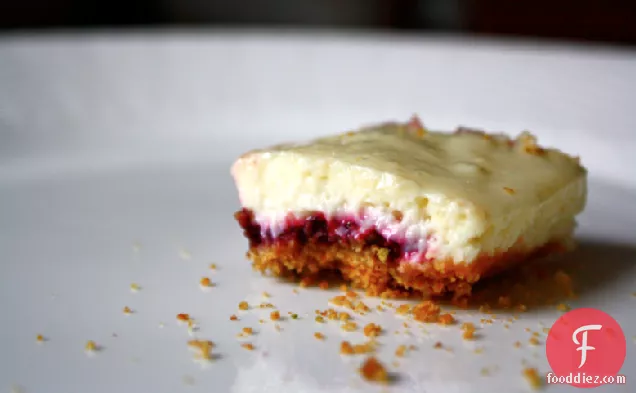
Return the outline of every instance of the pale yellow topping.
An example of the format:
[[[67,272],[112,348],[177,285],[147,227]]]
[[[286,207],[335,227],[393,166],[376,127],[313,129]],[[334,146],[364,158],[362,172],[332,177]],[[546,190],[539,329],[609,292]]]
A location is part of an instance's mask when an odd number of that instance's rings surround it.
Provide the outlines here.
[[[390,124],[353,133],[318,139],[308,144],[280,146],[265,152],[265,156],[274,154],[287,155],[317,160],[325,160],[336,165],[356,166],[361,172],[383,173],[382,181],[375,186],[382,188],[415,186],[423,194],[433,193],[456,199],[465,199],[487,211],[514,209],[520,202],[539,203],[566,185],[584,174],[584,170],[575,159],[555,149],[547,149],[537,154],[525,153],[523,141],[529,135],[524,133],[517,142],[502,136],[486,137],[480,134],[468,132],[453,133],[429,132],[420,137],[408,132],[399,125]],[[515,189],[514,199],[503,188]],[[517,144],[511,147],[508,142]]]

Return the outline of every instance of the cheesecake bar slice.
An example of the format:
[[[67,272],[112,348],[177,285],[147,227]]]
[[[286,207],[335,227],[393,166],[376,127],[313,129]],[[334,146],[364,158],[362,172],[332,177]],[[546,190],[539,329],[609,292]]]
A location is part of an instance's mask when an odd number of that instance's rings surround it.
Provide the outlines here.
[[[337,270],[355,286],[366,289],[371,295],[405,288],[431,295],[452,292],[458,296],[469,294],[472,283],[527,259],[565,249],[570,244],[577,214],[583,210],[586,198],[586,171],[575,157],[537,145],[535,137],[526,131],[514,139],[503,135],[461,128],[452,133],[428,131],[416,117],[405,123],[387,123],[316,140],[306,144],[287,144],[245,153],[231,167],[243,208],[234,215],[249,240],[248,256],[256,269],[278,275],[294,274],[311,277],[324,270]]]

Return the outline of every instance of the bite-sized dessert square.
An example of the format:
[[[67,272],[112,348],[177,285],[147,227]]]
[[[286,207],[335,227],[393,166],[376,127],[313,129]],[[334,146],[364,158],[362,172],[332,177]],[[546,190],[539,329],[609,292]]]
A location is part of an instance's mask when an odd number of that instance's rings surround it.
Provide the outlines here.
[[[513,139],[504,135],[460,128],[453,133],[435,132],[426,129],[416,117],[405,123],[387,123],[320,139],[304,144],[287,144],[249,152],[240,157],[231,168],[243,207],[235,216],[249,241],[248,255],[256,269],[280,275],[295,273],[301,276],[311,276],[323,270],[337,270],[354,285],[374,294],[405,288],[431,294],[450,292],[460,295],[469,294],[472,283],[529,258],[561,250],[569,244],[575,227],[575,216],[584,209],[586,197],[586,172],[577,159],[557,150],[538,146],[535,137],[526,131]]]

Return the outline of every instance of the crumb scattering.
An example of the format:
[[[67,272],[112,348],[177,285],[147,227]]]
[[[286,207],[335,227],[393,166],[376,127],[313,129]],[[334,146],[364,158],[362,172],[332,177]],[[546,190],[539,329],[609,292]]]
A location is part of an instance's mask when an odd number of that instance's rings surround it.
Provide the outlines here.
[[[340,353],[344,355],[353,355],[354,353],[353,346],[347,341],[342,341],[340,347]]]
[[[314,335],[315,338],[319,340],[324,340],[325,338],[325,337],[322,333],[318,332],[315,332]]]
[[[382,330],[381,326],[378,325],[373,323],[369,323],[364,327],[363,332],[366,337],[376,337],[381,334]]]
[[[211,351],[214,346],[213,341],[203,340],[188,340],[188,346],[198,352],[196,356],[197,358],[207,360],[211,360],[212,356]]]
[[[404,315],[409,313],[411,310],[411,306],[407,304],[402,304],[404,305],[400,305],[396,310],[396,313],[400,315]]]
[[[217,270],[217,265],[214,263],[213,263],[209,265],[209,268],[212,270]]]
[[[36,337],[36,341],[39,343],[41,343],[45,341],[45,339],[43,335],[42,334],[38,334]]]
[[[402,345],[398,346],[395,352],[395,355],[399,357],[404,357],[406,353],[407,349],[407,346],[405,345]]]
[[[255,349],[254,345],[250,343],[245,343],[241,344],[241,347],[247,350],[252,351]]]
[[[469,322],[466,322],[462,324],[462,329],[463,333],[462,336],[464,340],[470,340],[474,339],[475,327],[473,323]]]
[[[350,355],[365,354],[374,352],[376,348],[376,344],[372,341],[369,341],[365,343],[352,345],[349,341],[342,341],[340,347],[340,354],[345,355]]]
[[[443,344],[442,343],[438,341],[438,342],[435,343],[434,346],[435,349],[439,349],[443,348]]]
[[[318,314],[315,318],[315,321],[318,323],[324,323],[325,321],[323,316],[319,315]]]
[[[538,389],[542,387],[543,383],[543,379],[539,376],[539,373],[536,368],[526,367],[522,372],[522,373],[524,377],[527,381],[530,386],[534,389]]]
[[[430,300],[425,300],[412,308],[411,311],[415,320],[421,322],[429,323],[434,322],[438,322],[440,314],[440,308],[437,304]]]
[[[280,312],[278,311],[274,311],[270,313],[270,319],[274,321],[280,320]]]
[[[200,285],[203,287],[210,287],[212,286],[212,282],[211,282],[210,278],[206,277],[202,277],[200,281]]]
[[[388,383],[389,380],[387,371],[383,364],[378,361],[375,357],[371,356],[365,360],[359,370],[362,377],[366,380],[371,382],[384,383]]]
[[[253,333],[253,329],[250,327],[245,327],[242,329],[242,333],[245,335],[252,335]]]
[[[233,314],[234,315],[231,315],[229,319],[232,321],[237,321],[238,319],[238,317],[237,316]]]
[[[85,344],[85,350],[89,352],[93,352],[97,351],[98,347],[96,343],[94,341],[90,340]]]
[[[245,301],[241,301],[238,306],[239,309],[244,311],[249,309],[249,304]]]
[[[135,283],[131,283],[130,286],[130,290],[133,292],[137,292],[141,290],[141,288],[139,284]]]
[[[298,314],[294,313],[293,313],[290,315],[292,319],[298,319]]]
[[[540,341],[537,339],[538,338],[534,336],[529,339],[529,344],[532,345],[536,346],[540,344]]]
[[[179,313],[181,314],[177,314],[176,319],[181,322],[185,322],[189,323],[191,320],[189,314],[183,313]]]
[[[127,315],[128,315],[132,314],[132,310],[127,306],[126,305],[123,309],[123,313]]]
[[[350,321],[345,323],[341,326],[342,330],[350,332],[355,331],[357,328],[357,324],[354,322]]]
[[[455,318],[449,313],[444,313],[446,314],[441,314],[438,318],[438,323],[442,324],[443,325],[450,325],[455,323]]]

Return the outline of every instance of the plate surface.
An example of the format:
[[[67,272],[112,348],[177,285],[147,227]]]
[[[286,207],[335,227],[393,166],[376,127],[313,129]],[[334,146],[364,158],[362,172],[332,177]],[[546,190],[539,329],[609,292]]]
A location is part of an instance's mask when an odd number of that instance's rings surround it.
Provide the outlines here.
[[[589,202],[578,229],[580,248],[559,263],[578,265],[579,296],[571,307],[599,307],[619,320],[627,339],[626,386],[604,386],[598,391],[629,392],[636,380],[636,220],[635,128],[636,54],[594,48],[415,38],[218,33],[185,34],[4,37],[0,42],[0,301],[4,324],[0,331],[0,389],[27,392],[349,392],[386,391],[362,381],[356,371],[363,357],[339,356],[340,341],[363,342],[362,332],[345,333],[334,323],[316,324],[313,310],[326,309],[336,290],[303,289],[255,274],[243,256],[247,245],[231,215],[239,208],[228,169],[233,159],[247,149],[288,140],[302,140],[377,121],[404,119],[417,111],[430,128],[449,129],[461,124],[518,132],[529,127],[542,142],[581,156],[590,173]],[[561,313],[549,306],[524,313],[506,329],[501,321],[482,325],[476,311],[458,311],[458,320],[477,322],[480,338],[464,342],[457,327],[401,327],[404,321],[390,312],[372,311],[358,321],[379,323],[389,332],[381,337],[379,355],[398,379],[389,392],[521,392],[530,390],[520,371],[527,365],[549,372],[544,345],[527,346],[531,331],[550,326]],[[210,364],[197,364],[186,344],[192,334],[175,320],[178,313],[189,313],[199,324],[193,336],[214,341],[219,358]],[[268,301],[286,313],[298,313],[299,320],[281,319],[279,332],[269,318],[270,310],[255,306]],[[393,366],[395,348],[402,343],[418,347]],[[83,352],[88,339],[103,347],[92,357]],[[247,339],[236,338],[242,327],[252,327],[257,334]],[[209,276],[215,287],[202,292],[198,280]],[[244,299],[256,307],[246,312],[237,309]],[[571,391],[566,386],[547,386],[548,391]],[[242,349],[240,342],[254,343],[255,351]],[[315,340],[313,332],[323,332],[326,341]],[[138,283],[142,290],[131,292],[130,283]],[[432,349],[439,340],[448,350]],[[370,307],[379,304],[379,299],[366,299]],[[127,317],[122,311],[126,305],[134,311]],[[47,339],[36,344],[38,333]]]

